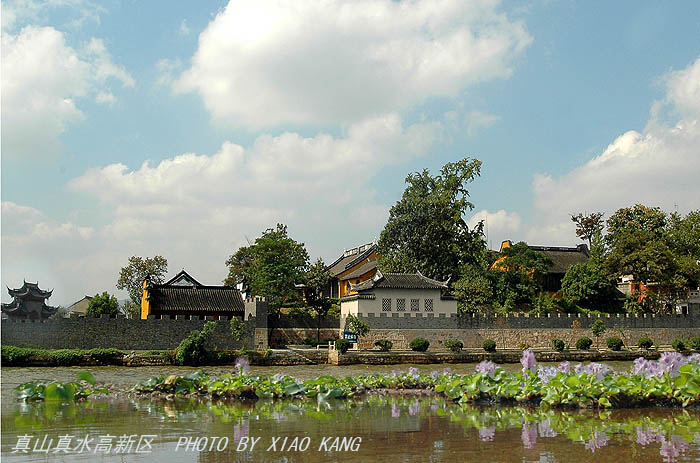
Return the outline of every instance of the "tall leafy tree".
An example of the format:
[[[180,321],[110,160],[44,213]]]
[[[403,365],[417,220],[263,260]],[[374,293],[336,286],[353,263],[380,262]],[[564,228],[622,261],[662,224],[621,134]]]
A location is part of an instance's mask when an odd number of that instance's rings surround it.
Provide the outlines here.
[[[504,311],[511,311],[524,304],[532,304],[537,294],[542,291],[544,277],[552,261],[545,255],[532,249],[524,242],[520,242],[503,249],[498,259],[488,274],[494,289],[494,302]]]
[[[459,161],[444,164],[439,175],[433,176],[426,170],[410,174],[406,178],[407,186],[401,199],[391,208],[389,220],[380,235],[378,246],[380,270],[387,272],[420,272],[430,277],[443,280],[449,277],[458,278],[460,269],[464,264],[473,262],[485,249],[482,223],[470,231],[464,219],[464,214],[473,208],[466,185],[480,175],[481,160],[466,158]]]
[[[117,299],[113,296],[106,292],[101,293],[103,294],[96,294],[90,301],[86,311],[86,316],[109,315],[117,315],[119,312],[119,307]]]
[[[116,285],[117,289],[124,290],[128,292],[130,299],[126,304],[125,308],[127,312],[135,316],[139,310],[141,302],[143,280],[149,277],[151,282],[158,284],[163,282],[166,274],[168,265],[167,259],[158,255],[151,258],[148,257],[144,258],[137,256],[130,257],[127,265],[120,270],[119,278]]]
[[[299,243],[288,236],[287,225],[277,224],[276,228],[267,228],[253,244],[239,250],[226,261],[238,266],[235,268],[229,263],[229,277],[226,281],[230,284],[243,283],[249,287],[252,295],[266,296],[271,315],[277,314],[284,300],[295,292],[295,284],[305,281],[305,277],[309,266],[309,257],[303,243]]]
[[[604,223],[602,219],[604,213],[600,212],[594,212],[589,214],[584,214],[580,213],[571,215],[571,219],[576,225],[576,235],[582,240],[587,240],[590,248],[592,247],[592,240],[596,233],[600,233],[603,229]]]
[[[308,304],[312,307],[316,314],[317,320],[317,341],[320,341],[320,318],[328,314],[331,307],[331,301],[327,298],[323,298],[323,291],[330,284],[331,275],[323,260],[319,257],[314,263],[310,265],[309,269],[306,275],[306,280],[307,291],[306,295]]]

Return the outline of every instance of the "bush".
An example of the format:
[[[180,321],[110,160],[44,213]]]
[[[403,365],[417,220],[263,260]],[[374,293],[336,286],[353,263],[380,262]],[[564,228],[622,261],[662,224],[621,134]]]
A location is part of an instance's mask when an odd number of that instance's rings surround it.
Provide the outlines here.
[[[464,346],[462,341],[458,340],[449,339],[444,342],[444,346],[451,351],[455,353],[459,353],[462,349]]]
[[[563,340],[559,339],[554,339],[552,343],[553,345],[554,350],[558,351],[559,352],[563,352],[565,348],[565,344]]]
[[[649,349],[654,345],[653,340],[647,337],[643,337],[638,340],[638,347],[642,349]]]
[[[195,329],[181,342],[176,350],[175,360],[177,365],[186,365],[195,366],[203,364],[207,359],[208,353],[204,346],[205,341],[211,334],[216,326],[215,322],[211,322],[206,323],[201,331]]]
[[[380,339],[373,344],[378,347],[379,347],[380,350],[384,352],[390,351],[393,346],[393,342],[387,339]]]
[[[346,353],[351,346],[351,342],[345,339],[339,339],[335,341],[336,350],[337,349],[338,350],[342,353]]]
[[[496,350],[496,342],[490,339],[485,339],[482,345],[482,346],[485,351],[490,352],[495,352]]]
[[[700,337],[696,336],[697,337],[692,337],[689,341],[689,348],[695,351],[700,351]]]
[[[119,306],[116,298],[105,291],[101,294],[96,294],[90,301],[85,313],[88,316],[97,317],[95,316],[105,315],[116,316],[119,312]]]
[[[678,338],[677,338],[673,341],[672,345],[673,349],[677,351],[678,352],[682,352],[687,350],[686,344],[685,343],[682,339]]]
[[[580,337],[576,342],[575,346],[577,350],[589,350],[593,343],[593,341],[588,337]]]
[[[430,344],[428,340],[423,338],[416,338],[411,341],[410,346],[411,350],[419,352],[424,352],[428,350]]]
[[[607,340],[607,347],[612,350],[615,351],[620,351],[624,345],[623,341],[621,338],[617,337],[609,337]]]
[[[352,315],[349,315],[346,320],[345,330],[355,334],[359,337],[361,336],[365,336],[369,333],[370,329],[369,324],[365,321],[359,318]]]

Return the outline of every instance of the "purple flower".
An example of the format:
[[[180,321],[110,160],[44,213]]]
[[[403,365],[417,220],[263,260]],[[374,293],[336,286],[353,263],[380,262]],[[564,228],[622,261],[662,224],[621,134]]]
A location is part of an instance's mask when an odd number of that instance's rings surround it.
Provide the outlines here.
[[[605,432],[598,432],[596,431],[591,439],[586,442],[585,448],[595,453],[595,450],[607,445],[610,439]]]
[[[416,399],[408,408],[408,412],[410,416],[414,416],[418,414],[420,410],[420,405],[418,401]]]
[[[492,425],[491,427],[479,429],[479,438],[481,441],[488,442],[493,441],[495,434],[495,426]]]
[[[492,378],[494,377],[496,366],[494,363],[488,360],[486,360],[479,363],[476,367],[476,371],[483,374],[487,375]]]
[[[546,419],[538,423],[539,436],[546,438],[555,437],[558,435],[557,432],[552,429],[549,419]]]
[[[408,371],[408,374],[413,377],[414,380],[416,380],[419,378],[418,369],[414,367],[410,367]]]
[[[697,365],[700,365],[700,353],[696,353],[686,357],[686,363],[693,363]]]
[[[452,373],[452,372],[451,368],[447,367],[443,369],[443,375],[451,375]]]
[[[521,439],[523,444],[526,449],[532,449],[536,443],[537,437],[537,428],[536,424],[532,423],[523,423],[521,435]]]
[[[437,380],[439,376],[439,372],[435,370],[430,373],[431,378],[436,381]]]
[[[676,377],[680,375],[679,371],[680,367],[684,365],[687,361],[685,357],[681,354],[677,352],[663,352],[657,363],[660,374],[668,373],[670,377]]]
[[[535,356],[532,350],[528,348],[522,353],[521,363],[523,367],[522,371],[525,373],[529,370],[530,372],[535,373],[536,369],[537,362],[536,361]]]
[[[248,359],[245,357],[238,357],[235,363],[235,367],[238,371],[239,376],[240,375],[246,375],[248,374],[250,370],[249,363]]]
[[[560,372],[567,373],[567,374],[571,372],[570,363],[567,361],[563,361],[565,362],[561,362],[557,368],[558,371]]]
[[[397,369],[393,370],[390,376],[390,377],[395,378],[401,374],[401,371]]]
[[[539,365],[537,374],[542,384],[547,384],[552,378],[556,376],[559,372],[556,367],[546,366],[544,367]]]
[[[598,380],[602,381],[606,375],[610,374],[614,371],[607,365],[593,362],[585,366],[580,363],[577,364],[574,368],[575,373],[580,373],[582,372],[587,374],[596,376]]]
[[[400,416],[400,411],[399,407],[395,404],[392,404],[391,410],[392,418],[399,418]]]

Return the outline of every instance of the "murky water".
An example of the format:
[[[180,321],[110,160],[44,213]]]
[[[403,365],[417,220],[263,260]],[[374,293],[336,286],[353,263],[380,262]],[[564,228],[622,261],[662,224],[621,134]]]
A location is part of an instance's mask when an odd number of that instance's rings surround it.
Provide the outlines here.
[[[321,402],[311,401],[260,401],[252,403],[196,401],[192,400],[162,401],[122,398],[106,398],[74,404],[33,403],[21,404],[5,398],[13,382],[42,378],[73,380],[79,368],[38,369],[3,369],[2,436],[2,460],[8,462],[42,461],[175,462],[244,462],[252,461],[297,462],[383,462],[387,461],[424,462],[512,462],[517,461],[560,462],[700,462],[700,410],[648,409],[608,411],[550,411],[517,407],[460,407],[435,397],[369,395],[362,400]],[[169,367],[163,370],[148,368],[91,369],[98,379],[118,384],[132,383],[151,376],[191,371]],[[327,367],[293,367],[282,372],[303,379],[325,374],[348,375],[368,372],[365,366],[339,368],[338,373]],[[452,365],[453,371],[473,372],[473,365]],[[368,368],[389,373],[398,366]],[[215,375],[228,370],[207,368],[208,373]],[[421,368],[431,372],[439,366],[428,365]]]

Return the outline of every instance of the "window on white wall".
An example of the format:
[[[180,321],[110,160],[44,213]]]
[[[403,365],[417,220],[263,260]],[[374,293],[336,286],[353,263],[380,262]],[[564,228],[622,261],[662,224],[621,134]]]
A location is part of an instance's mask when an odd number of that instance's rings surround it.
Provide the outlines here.
[[[411,310],[412,312],[416,312],[419,311],[419,307],[420,307],[419,303],[419,299],[411,299]]]
[[[382,301],[382,312],[390,312],[392,303],[390,298],[383,298]]]
[[[396,304],[396,308],[397,312],[405,312],[406,308],[406,299],[402,298],[398,298]]]
[[[424,304],[425,312],[433,312],[433,299],[425,299]]]

